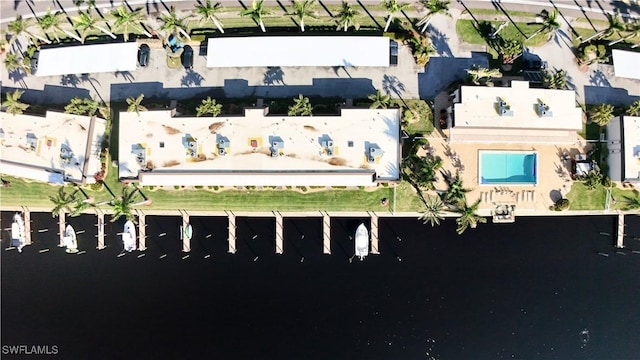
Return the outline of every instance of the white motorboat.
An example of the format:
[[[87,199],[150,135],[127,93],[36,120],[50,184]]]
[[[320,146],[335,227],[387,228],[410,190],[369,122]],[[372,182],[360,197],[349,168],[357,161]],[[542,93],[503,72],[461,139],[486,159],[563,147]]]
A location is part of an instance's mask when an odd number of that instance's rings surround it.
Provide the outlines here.
[[[189,224],[188,223],[185,227],[181,226],[181,239],[190,241],[192,237],[193,232],[192,230],[192,226]]]
[[[13,221],[11,229],[11,246],[15,246],[20,253],[26,244],[25,226],[24,221],[20,213],[15,213],[13,217]]]
[[[78,251],[77,246],[77,242],[76,233],[74,229],[71,225],[68,224],[65,229],[63,237],[63,242],[66,248],[66,252],[69,253],[77,253]]]
[[[368,255],[369,249],[369,234],[366,227],[363,223],[358,226],[356,231],[355,238],[355,255],[359,257],[361,261]]]
[[[136,233],[135,226],[132,221],[126,221],[124,225],[124,229],[122,235],[122,239],[124,246],[124,250],[128,252],[132,252],[132,251],[136,250]]]

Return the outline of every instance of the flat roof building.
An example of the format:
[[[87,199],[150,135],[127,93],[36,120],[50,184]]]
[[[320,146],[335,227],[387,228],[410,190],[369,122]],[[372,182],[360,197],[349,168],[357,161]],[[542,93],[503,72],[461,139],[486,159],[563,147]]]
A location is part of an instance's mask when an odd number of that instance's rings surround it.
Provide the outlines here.
[[[450,95],[453,104],[448,110],[451,116],[450,142],[489,143],[545,143],[560,144],[574,143],[577,139],[577,132],[582,129],[582,110],[576,104],[574,91],[530,88],[527,81],[511,81],[511,87],[462,86]]]
[[[612,52],[614,70],[615,76],[633,79],[640,80],[640,53],[636,52],[613,49]]]
[[[4,112],[0,112],[0,171],[4,174],[46,182],[60,184],[66,181],[84,184],[89,183],[95,183],[94,175],[101,170],[100,151],[106,128],[106,120],[96,117],[83,116],[47,111],[46,117],[31,115],[12,115]]]
[[[400,143],[400,109],[343,109],[340,116],[268,116],[268,108],[245,108],[245,116],[197,117],[173,117],[171,111],[149,111],[138,114],[126,112],[120,114],[121,125],[119,132],[119,179],[139,180],[141,185],[285,186],[373,186],[379,181],[399,181]]]
[[[45,48],[41,48],[36,54],[37,62],[37,66],[34,70],[34,75],[39,76],[49,76],[75,74],[87,74],[105,72],[125,72],[137,70],[137,60],[138,44],[135,42],[126,42],[124,43],[116,43],[87,45],[65,46],[56,45],[55,47]]]
[[[353,67],[388,67],[390,63],[390,45],[389,38],[381,36],[374,37],[370,36],[261,36],[257,37],[234,37],[208,38],[206,67],[297,67],[301,66],[326,67],[338,66]]]
[[[620,116],[611,120],[607,127],[607,141],[609,172],[610,178],[614,181],[623,181],[636,183],[640,183],[640,117],[630,116]]]

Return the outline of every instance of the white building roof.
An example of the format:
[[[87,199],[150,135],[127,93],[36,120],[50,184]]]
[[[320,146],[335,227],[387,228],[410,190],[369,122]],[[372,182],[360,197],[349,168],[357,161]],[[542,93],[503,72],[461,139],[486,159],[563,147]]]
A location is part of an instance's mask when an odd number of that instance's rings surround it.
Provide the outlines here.
[[[236,37],[214,38],[208,39],[207,58],[207,67],[260,67],[277,66],[282,67],[317,66],[389,67],[390,56],[389,38],[380,36],[376,37],[356,36],[295,36],[261,37]]]
[[[38,64],[35,74],[37,76],[48,76],[74,74],[85,74],[105,72],[128,71],[134,71],[137,67],[137,56],[138,46],[136,42],[131,42],[127,43],[117,43],[90,45],[68,46],[59,46],[39,49]]]
[[[64,174],[65,179],[70,181],[91,183],[95,182],[93,175],[100,170],[100,148],[106,128],[106,120],[99,118],[94,118],[48,111],[45,117],[30,115],[12,115],[4,112],[0,112],[0,143],[2,144],[0,154],[1,172],[8,175],[33,179],[40,181],[61,183],[60,177],[57,173]]]
[[[461,86],[461,102],[455,105],[456,127],[492,127],[530,129],[563,129],[582,130],[582,110],[576,106],[575,97],[575,92],[571,90],[559,90],[535,88],[529,88],[527,81],[512,81],[511,87]],[[509,116],[500,115],[498,109],[498,103],[501,98],[514,114]],[[537,111],[537,105],[540,101],[546,104],[551,115],[546,117],[540,117]]]
[[[609,152],[608,156],[609,172],[611,179],[615,181],[627,181],[640,182],[640,117],[626,116],[614,118],[607,126],[607,148]]]
[[[640,80],[640,53],[638,52],[627,51],[614,49],[612,53],[614,69],[615,76]]]
[[[171,111],[156,111],[120,114],[120,121],[129,126],[120,128],[119,141],[119,178],[139,178],[142,185],[234,185],[277,186],[281,185],[334,186],[373,185],[375,177],[380,180],[399,180],[399,159],[400,111],[396,109],[375,110],[371,109],[343,109],[341,116],[266,116],[266,109],[245,109],[245,116],[188,118],[184,117],[171,117]],[[226,155],[220,155],[220,147],[225,149]],[[142,172],[145,167],[154,169],[150,172]],[[222,139],[227,145],[219,146]]]

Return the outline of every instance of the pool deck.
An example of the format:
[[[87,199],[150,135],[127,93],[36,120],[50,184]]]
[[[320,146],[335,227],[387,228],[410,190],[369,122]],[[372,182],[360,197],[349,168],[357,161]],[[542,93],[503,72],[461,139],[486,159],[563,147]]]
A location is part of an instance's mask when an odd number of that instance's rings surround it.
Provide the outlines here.
[[[526,144],[477,144],[463,143],[449,144],[443,134],[436,131],[428,139],[431,146],[433,155],[442,157],[444,161],[443,170],[449,170],[455,174],[457,168],[462,169],[461,174],[465,187],[473,189],[466,195],[469,202],[481,199],[480,209],[493,209],[498,204],[516,204],[516,209],[527,210],[547,210],[553,204],[551,193],[559,191],[564,195],[570,190],[572,183],[570,176],[570,163],[563,164],[561,156],[565,151],[573,158],[575,154],[588,152],[591,145],[583,141],[568,146],[556,145]],[[538,167],[537,171],[538,185],[499,185],[495,184],[479,185],[478,172],[478,150],[531,151],[535,151],[538,155]],[[435,185],[437,190],[446,190],[446,185],[440,175],[439,180]],[[420,150],[419,155],[424,155],[428,150]]]

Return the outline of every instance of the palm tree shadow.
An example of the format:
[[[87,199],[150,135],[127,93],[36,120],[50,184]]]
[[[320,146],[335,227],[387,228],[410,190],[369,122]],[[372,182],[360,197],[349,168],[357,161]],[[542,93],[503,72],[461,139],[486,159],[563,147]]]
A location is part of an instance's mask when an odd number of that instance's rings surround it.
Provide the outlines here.
[[[74,74],[68,74],[66,75],[62,75],[61,77],[60,84],[63,86],[72,87],[77,88],[80,83],[80,80],[78,76]]]
[[[377,21],[375,17],[374,17],[360,0],[357,0],[357,2],[363,9],[372,20],[378,28],[383,28]]]
[[[135,77],[128,71],[117,71],[113,73],[115,77],[118,78],[118,76],[122,76],[122,78],[130,83],[132,83],[135,79]]]
[[[382,87],[384,91],[388,94],[394,93],[402,102],[407,109],[408,105],[403,99],[402,95],[406,90],[405,85],[399,80],[397,76],[393,75],[389,75],[385,74],[382,80]]]
[[[611,83],[608,80],[605,74],[600,70],[595,70],[592,74],[589,79],[589,82],[593,85],[600,87],[611,87]]]
[[[196,86],[195,87],[201,86],[203,80],[205,80],[203,76],[192,69],[188,69],[190,70],[187,70],[185,75],[181,78],[181,86],[186,87]]]
[[[26,85],[23,80],[27,75],[27,74],[23,69],[19,68],[9,72],[8,74],[8,78],[16,83],[20,83],[22,87],[26,87]]]
[[[439,56],[444,57],[454,57],[452,52],[448,44],[448,37],[442,32],[434,28],[430,28],[429,36],[433,45]]]
[[[263,84],[266,85],[273,85],[277,83],[278,83],[282,85],[286,85],[283,79],[284,73],[281,67],[277,66],[278,67],[268,67],[266,72],[264,73],[263,80]]]

